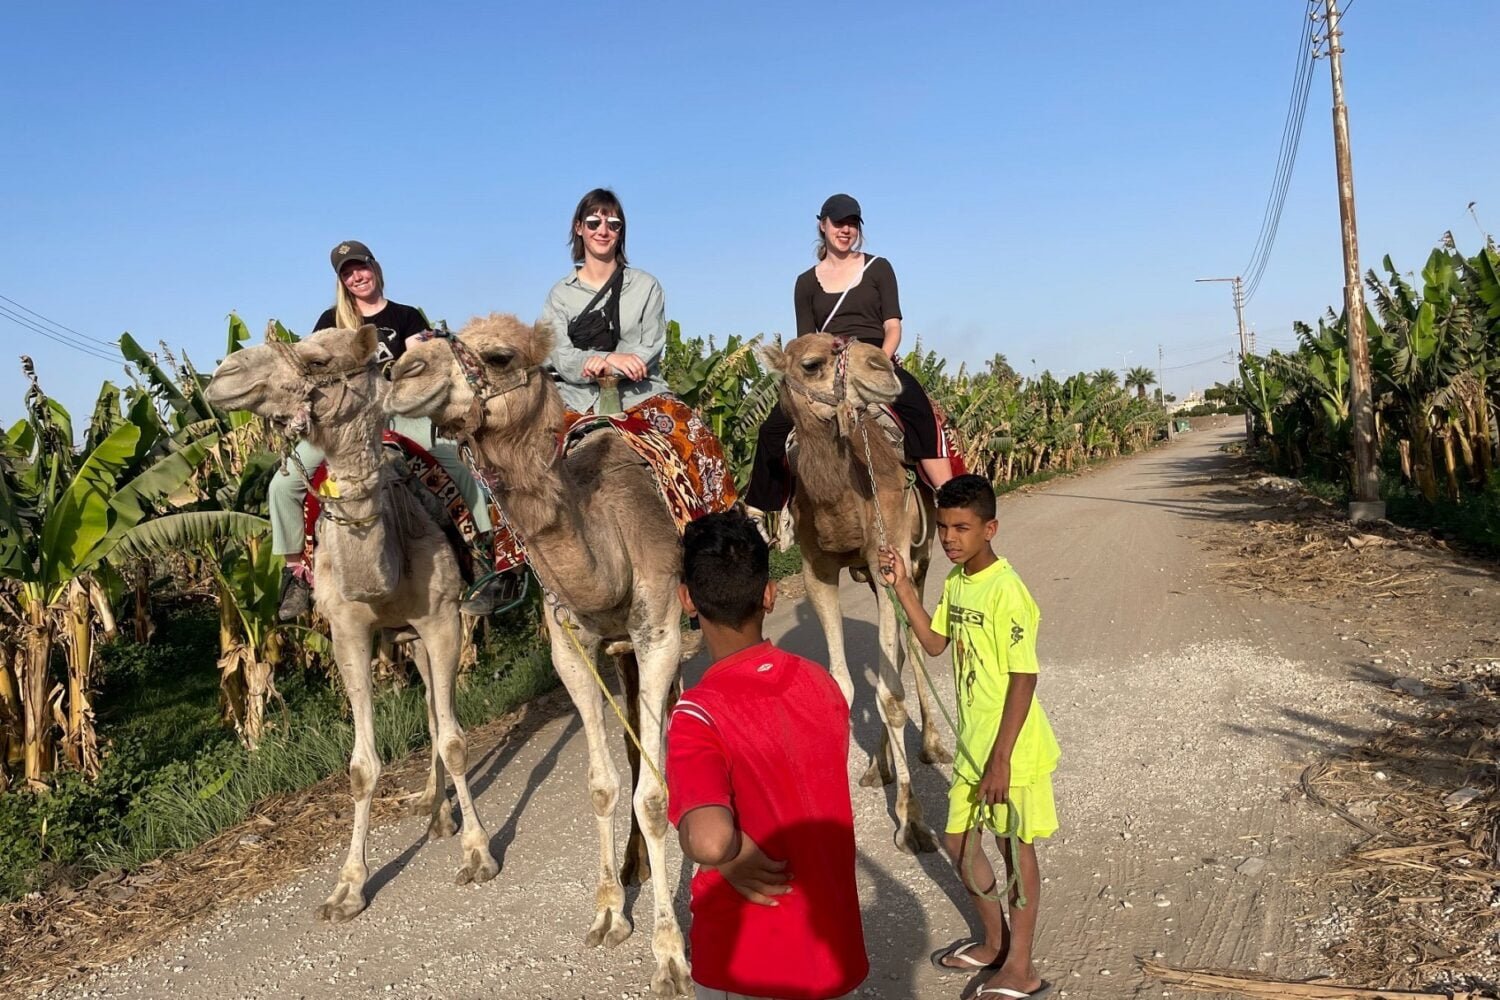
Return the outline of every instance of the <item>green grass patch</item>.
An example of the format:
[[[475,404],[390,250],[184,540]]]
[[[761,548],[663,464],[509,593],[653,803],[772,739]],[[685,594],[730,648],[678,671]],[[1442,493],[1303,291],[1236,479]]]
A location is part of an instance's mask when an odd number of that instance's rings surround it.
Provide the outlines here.
[[[77,882],[105,869],[134,868],[167,853],[191,848],[243,820],[265,797],[303,788],[347,769],[354,734],[343,693],[321,676],[286,669],[278,680],[287,704],[270,709],[271,732],[255,752],[246,751],[220,721],[216,663],[217,619],[200,610],[166,619],[150,646],[116,643],[102,649],[103,683],[100,736],[106,752],[100,777],[90,784],[75,774],[60,774],[49,794],[18,792],[0,796],[0,900],[11,900],[49,885]],[[481,652],[479,665],[464,678],[456,697],[459,720],[468,728],[497,717],[558,684],[532,612],[518,611],[496,621],[497,630]],[[383,760],[395,760],[427,745],[425,696],[420,685],[376,695],[376,746]]]

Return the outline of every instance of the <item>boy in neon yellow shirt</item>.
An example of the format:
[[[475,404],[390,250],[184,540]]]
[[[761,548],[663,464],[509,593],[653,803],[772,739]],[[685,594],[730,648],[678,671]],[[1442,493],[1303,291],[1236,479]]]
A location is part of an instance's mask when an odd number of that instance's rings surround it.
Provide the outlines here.
[[[969,974],[994,970],[975,997],[1036,998],[1052,989],[1038,975],[1031,960],[1041,887],[1034,838],[1052,836],[1058,828],[1051,780],[1060,752],[1049,722],[1034,694],[1037,680],[1036,632],[1040,617],[1037,606],[1012,566],[992,550],[997,527],[995,494],[988,480],[969,474],[950,480],[937,493],[938,538],[955,567],[946,578],[940,603],[930,618],[921,603],[900,554],[885,546],[880,551],[880,570],[906,611],[916,638],[929,656],[938,656],[952,644],[959,733],[944,842],[946,849],[974,903],[985,932],[983,941],[959,941],[931,956],[938,971]],[[981,844],[984,827],[994,832],[1015,886],[1009,897],[1009,923],[999,903],[998,880]],[[1005,841],[1016,836],[1014,861]]]

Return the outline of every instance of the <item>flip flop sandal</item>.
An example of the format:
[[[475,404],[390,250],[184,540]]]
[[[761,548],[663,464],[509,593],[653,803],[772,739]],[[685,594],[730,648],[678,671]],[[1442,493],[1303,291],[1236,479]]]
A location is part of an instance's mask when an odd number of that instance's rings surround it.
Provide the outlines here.
[[[974,994],[974,998],[993,997],[1007,998],[1007,1000],[1037,1000],[1051,993],[1054,986],[1044,980],[1037,990],[1028,993],[1004,987],[997,987],[981,986]]]
[[[999,970],[1000,966],[999,962],[984,963],[966,953],[979,946],[982,942],[961,940],[935,952],[930,957],[930,963],[940,973],[951,975],[957,974],[970,975],[978,972]],[[946,964],[945,959],[950,959],[963,963],[960,965]]]

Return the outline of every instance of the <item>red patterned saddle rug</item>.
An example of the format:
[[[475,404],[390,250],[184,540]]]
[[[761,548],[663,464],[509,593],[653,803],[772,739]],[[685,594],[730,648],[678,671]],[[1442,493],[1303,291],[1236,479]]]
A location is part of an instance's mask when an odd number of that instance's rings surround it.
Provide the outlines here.
[[[675,395],[661,394],[647,399],[622,413],[612,415],[570,414],[561,446],[563,455],[571,452],[590,434],[607,429],[619,434],[624,442],[649,465],[664,501],[680,532],[688,523],[709,513],[726,511],[737,501],[737,492],[720,443],[698,414]]]
[[[399,455],[413,480],[422,485],[439,501],[448,516],[442,526],[457,556],[466,579],[473,581],[475,566],[486,565],[491,555],[485,551],[471,512],[458,485],[437,458],[410,438],[388,429],[383,434],[383,445]],[[326,463],[320,463],[312,473],[304,508],[304,563],[310,573],[316,540],[315,529],[322,507],[321,497],[336,486],[329,483]]]

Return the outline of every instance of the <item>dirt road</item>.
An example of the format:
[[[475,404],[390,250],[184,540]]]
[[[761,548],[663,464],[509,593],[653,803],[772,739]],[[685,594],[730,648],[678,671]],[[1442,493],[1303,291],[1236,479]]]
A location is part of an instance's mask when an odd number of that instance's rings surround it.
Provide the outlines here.
[[[1279,975],[1311,975],[1321,968],[1315,945],[1329,915],[1292,880],[1349,844],[1343,825],[1286,794],[1308,754],[1362,739],[1375,720],[1373,680],[1327,613],[1242,598],[1223,582],[1200,538],[1244,502],[1220,477],[1233,429],[1187,435],[1167,448],[1002,500],[998,548],[1016,565],[1042,608],[1040,695],[1065,751],[1056,790],[1063,830],[1040,854],[1044,885],[1038,962],[1063,997],[1098,998],[1172,995],[1137,971],[1136,958],[1159,953],[1176,965],[1248,967]],[[475,767],[479,803],[505,868],[488,886],[455,888],[456,844],[422,842],[420,820],[376,829],[369,842],[375,890],[370,909],[350,926],[317,925],[311,914],[333,882],[342,851],[335,844],[320,863],[176,941],[91,977],[63,996],[239,998],[332,996],[574,998],[645,996],[650,973],[649,900],[634,900],[638,932],[615,951],[585,950],[581,940],[592,916],[594,833],[586,800],[584,740],[574,719],[553,719],[526,741],[502,746]],[[928,952],[967,932],[956,879],[936,854],[913,859],[894,850],[887,794],[854,786],[861,892],[873,971],[860,997],[956,997],[966,982],[940,979],[927,965]],[[809,606],[783,602],[768,629],[784,647],[820,659],[825,645]],[[873,600],[866,589],[845,583],[851,665],[871,662],[875,643]],[[853,779],[879,733],[868,678],[858,678],[856,744],[848,766]],[[916,764],[916,788],[931,814],[940,814],[947,779],[938,769]],[[674,860],[678,913],[686,918],[686,874]],[[945,658],[933,674],[947,688]],[[690,680],[706,665],[689,663]]]

